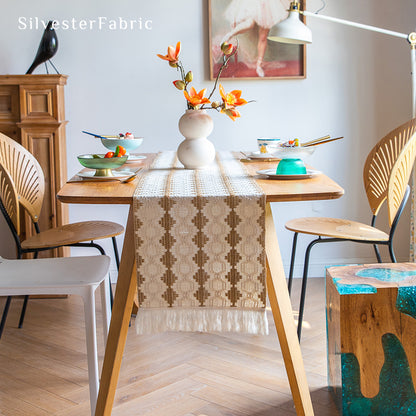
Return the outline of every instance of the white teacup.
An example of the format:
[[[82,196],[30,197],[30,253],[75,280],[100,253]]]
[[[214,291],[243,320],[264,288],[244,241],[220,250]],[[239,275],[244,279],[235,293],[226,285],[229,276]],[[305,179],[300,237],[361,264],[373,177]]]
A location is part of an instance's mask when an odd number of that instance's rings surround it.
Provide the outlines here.
[[[273,154],[275,151],[279,146],[281,139],[277,138],[258,138],[257,141],[258,147],[260,152],[262,153],[266,153]]]

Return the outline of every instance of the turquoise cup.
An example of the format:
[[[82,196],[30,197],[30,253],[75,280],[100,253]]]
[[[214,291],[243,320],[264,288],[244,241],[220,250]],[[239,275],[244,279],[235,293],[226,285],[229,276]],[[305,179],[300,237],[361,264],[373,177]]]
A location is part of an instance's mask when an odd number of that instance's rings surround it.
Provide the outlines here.
[[[290,159],[282,159],[279,163],[276,170],[276,174],[279,175],[299,175],[306,174],[307,172],[306,167],[304,163],[301,159],[296,159],[292,158]]]
[[[303,175],[307,173],[307,170],[303,160],[305,157],[311,155],[315,151],[315,147],[303,147],[299,146],[293,147],[287,147],[281,146],[276,150],[275,155],[276,157],[281,159],[277,167],[276,172],[277,175]]]

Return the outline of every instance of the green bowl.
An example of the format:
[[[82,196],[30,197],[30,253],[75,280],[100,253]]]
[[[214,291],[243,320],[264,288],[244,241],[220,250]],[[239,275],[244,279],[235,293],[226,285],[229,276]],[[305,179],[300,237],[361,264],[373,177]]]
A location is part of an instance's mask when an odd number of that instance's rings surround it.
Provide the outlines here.
[[[294,175],[305,174],[307,173],[306,168],[304,162],[300,159],[282,159],[279,163],[276,170],[276,174],[279,175]]]
[[[112,170],[121,167],[127,161],[128,155],[126,155],[119,157],[108,158],[104,158],[104,154],[98,154],[93,156],[92,154],[84,154],[77,157],[82,166],[91,169],[95,169],[96,171],[94,176],[114,176]],[[99,157],[93,157],[97,155]]]

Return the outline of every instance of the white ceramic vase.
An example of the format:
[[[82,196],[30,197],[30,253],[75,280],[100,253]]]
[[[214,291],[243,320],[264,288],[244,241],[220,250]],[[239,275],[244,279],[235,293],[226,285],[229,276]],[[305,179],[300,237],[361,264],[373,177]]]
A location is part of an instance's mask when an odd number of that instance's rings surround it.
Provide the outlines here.
[[[215,149],[213,144],[207,138],[213,129],[213,122],[211,117],[207,114],[206,110],[192,110],[186,110],[186,111],[179,121],[179,130],[186,139],[182,142],[181,142],[177,150],[178,160],[184,165],[186,169],[199,169],[208,166],[215,158]]]

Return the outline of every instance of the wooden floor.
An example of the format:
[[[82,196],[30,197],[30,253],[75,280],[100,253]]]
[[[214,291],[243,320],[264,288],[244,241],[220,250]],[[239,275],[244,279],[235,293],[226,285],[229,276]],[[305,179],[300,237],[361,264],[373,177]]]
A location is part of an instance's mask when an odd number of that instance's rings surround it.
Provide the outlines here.
[[[278,416],[295,415],[293,404],[276,333],[270,312],[269,319],[270,335],[266,337],[241,335],[212,335],[197,333],[173,333],[149,336],[136,336],[133,324],[129,331],[113,412],[113,416]],[[66,416],[89,416],[89,399],[82,301],[74,296],[67,299],[52,299],[31,300],[23,329],[16,328],[21,300],[13,301],[7,325],[0,343],[0,416],[41,416],[45,415]],[[321,416],[336,416],[337,412],[326,386],[326,350],[324,284],[323,279],[310,279],[305,315],[305,326],[301,343],[315,414]],[[98,325],[100,331],[98,335],[100,360],[103,356],[100,315]],[[298,299],[299,281],[295,280],[294,298]],[[4,298],[0,298],[0,308],[4,306]]]

